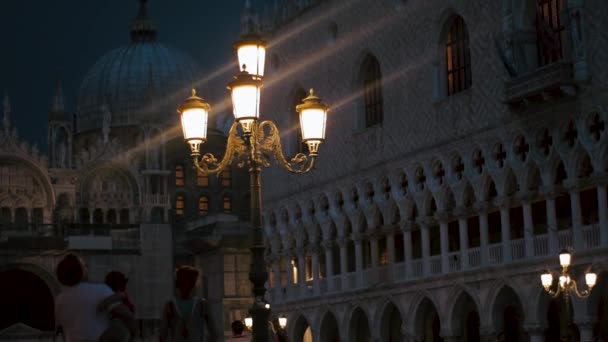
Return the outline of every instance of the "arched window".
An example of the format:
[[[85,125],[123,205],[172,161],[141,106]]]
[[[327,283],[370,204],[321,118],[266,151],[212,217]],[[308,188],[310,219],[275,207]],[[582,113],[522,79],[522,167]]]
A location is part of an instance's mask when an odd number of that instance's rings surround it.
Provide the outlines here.
[[[209,176],[207,175],[202,174],[198,169],[197,172],[197,186],[204,187],[210,186],[209,185]]]
[[[185,203],[184,196],[182,195],[178,195],[176,196],[175,205],[175,215],[179,216],[183,216],[184,214]]]
[[[295,109],[297,105],[301,104],[303,99],[307,97],[307,93],[303,88],[299,88],[294,94],[292,101],[292,106],[290,110],[293,110],[293,119],[291,123],[292,127],[288,130],[294,132],[295,139],[294,148],[294,155],[298,153],[307,153],[307,145],[302,142],[302,134],[300,121],[299,114]]]
[[[225,169],[227,170],[223,170],[220,175],[221,182],[221,186],[224,187],[231,187],[232,185],[231,174],[231,170],[229,169]]]
[[[470,88],[472,82],[471,77],[471,67],[469,43],[469,38],[467,29],[464,21],[462,17],[458,16],[453,19],[446,38],[446,54],[447,80],[447,90],[448,96],[455,94],[464,90]]]
[[[207,196],[201,196],[199,199],[199,205],[198,203],[199,212],[199,216],[204,216],[208,215],[209,211],[209,200]]]
[[[382,123],[383,119],[382,77],[380,65],[377,59],[373,56],[370,55],[366,57],[361,69],[364,102],[365,122],[365,128],[374,126]]]
[[[231,213],[232,211],[232,204],[230,195],[226,194],[223,197],[223,212],[226,213]]]
[[[537,34],[538,56],[540,66],[550,64],[558,61],[563,58],[563,35],[565,34],[564,27],[560,19],[560,13],[562,9],[562,0],[538,0],[537,17],[536,16]]]
[[[182,165],[176,165],[175,168],[175,185],[178,186],[184,186],[185,182],[185,176],[184,169]]]

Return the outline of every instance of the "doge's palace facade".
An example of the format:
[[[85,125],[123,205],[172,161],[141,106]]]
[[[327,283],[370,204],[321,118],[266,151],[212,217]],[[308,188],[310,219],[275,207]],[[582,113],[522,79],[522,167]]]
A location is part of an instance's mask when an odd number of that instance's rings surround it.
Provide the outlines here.
[[[336,0],[332,1],[288,1],[270,11],[263,22],[269,43],[262,112],[282,129],[288,154],[299,153],[297,113],[290,108],[306,96],[309,86],[330,105],[326,141],[321,147],[316,169],[311,174],[292,176],[274,168],[266,171],[263,186],[269,281],[267,294],[274,314],[284,314],[290,319],[286,333],[291,341],[555,341],[565,334],[583,342],[608,334],[608,214],[607,195],[608,173],[608,68],[604,65],[608,57],[608,3],[601,0],[399,1]],[[539,275],[546,270],[559,268],[558,255],[563,248],[573,251],[572,272],[583,286],[582,273],[590,269],[599,274],[598,284],[589,298],[572,300],[573,329],[566,331],[566,305],[544,293]]]

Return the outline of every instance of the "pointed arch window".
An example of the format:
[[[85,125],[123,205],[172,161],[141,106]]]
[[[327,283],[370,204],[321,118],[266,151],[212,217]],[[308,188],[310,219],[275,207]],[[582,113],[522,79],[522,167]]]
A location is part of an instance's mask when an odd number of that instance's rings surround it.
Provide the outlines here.
[[[223,197],[223,212],[226,213],[232,213],[232,205],[231,196],[227,194],[226,193]]]
[[[199,199],[199,205],[198,203],[199,212],[199,216],[207,216],[209,212],[209,198],[206,196],[201,196]]]
[[[185,184],[185,174],[184,167],[181,165],[176,165],[175,168],[175,185],[178,186],[184,186]]]
[[[197,172],[197,186],[204,187],[210,186],[209,185],[209,176],[207,175],[202,174],[198,169]]]
[[[183,216],[184,214],[185,204],[185,200],[183,195],[177,195],[175,201],[175,215],[179,216]]]
[[[365,60],[361,68],[363,92],[365,120],[365,128],[371,127],[383,123],[383,107],[382,84],[382,76],[379,62],[375,57],[370,55]]]
[[[471,67],[468,30],[462,17],[458,16],[453,19],[446,38],[446,47],[447,87],[448,97],[471,87],[472,82],[471,77]]]
[[[225,169],[227,170],[223,170],[220,175],[221,182],[221,186],[224,187],[231,187],[232,185],[231,170],[229,169]]]
[[[563,56],[563,37],[565,33],[564,25],[561,22],[560,13],[562,9],[562,0],[538,0],[537,5],[537,15],[536,19],[537,33],[538,57],[540,66],[550,64],[562,60]]]

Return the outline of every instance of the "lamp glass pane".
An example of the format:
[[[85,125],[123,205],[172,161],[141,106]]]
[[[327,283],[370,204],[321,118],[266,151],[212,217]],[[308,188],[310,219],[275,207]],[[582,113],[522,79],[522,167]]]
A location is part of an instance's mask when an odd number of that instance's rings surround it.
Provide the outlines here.
[[[181,115],[181,120],[183,131],[184,139],[190,141],[202,141],[206,139],[208,117],[208,113],[205,109],[201,108],[191,108],[183,111]]]
[[[250,74],[262,76],[264,75],[265,53],[265,47],[259,45],[253,44],[248,44],[239,46],[237,51],[239,63],[239,67],[241,71],[243,71],[243,65],[247,66],[245,70]]]
[[[278,320],[280,326],[283,330],[286,327],[287,323],[287,318],[285,317],[279,317]]]
[[[233,87],[231,92],[233,105],[233,113],[236,120],[244,118],[258,118],[259,114],[259,104],[260,96],[259,87],[255,85],[239,85]]]
[[[553,277],[552,274],[548,273],[546,273],[541,275],[541,281],[543,286],[546,287],[551,285],[553,281]]]
[[[560,261],[560,265],[563,267],[564,266],[569,266],[571,261],[571,254],[569,253],[561,253],[559,256]]]
[[[325,140],[326,111],[319,108],[309,108],[301,111],[300,116],[300,121],[302,132],[302,138],[304,141],[309,140]]]
[[[246,327],[250,330],[253,325],[253,321],[251,317],[247,317],[244,319]]]
[[[588,287],[592,287],[595,286],[597,279],[597,274],[595,273],[586,273],[585,276],[586,283]]]

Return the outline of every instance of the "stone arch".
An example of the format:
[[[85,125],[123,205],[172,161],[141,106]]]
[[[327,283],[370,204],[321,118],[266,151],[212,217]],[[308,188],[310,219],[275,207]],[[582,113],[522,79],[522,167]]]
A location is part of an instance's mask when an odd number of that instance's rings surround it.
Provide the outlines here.
[[[604,271],[598,274],[598,280],[595,287],[586,301],[586,309],[583,318],[588,317],[591,319],[593,326],[593,337],[600,337],[605,340],[608,340],[608,272]]]
[[[56,195],[49,176],[47,170],[43,169],[40,165],[28,159],[17,156],[13,154],[4,153],[0,152],[0,159],[1,163],[0,166],[12,165],[21,166],[32,172],[32,175],[34,179],[43,190],[44,206],[50,212],[55,204]]]
[[[433,340],[433,337],[439,337],[442,329],[443,319],[439,314],[438,306],[433,297],[429,293],[425,293],[418,293],[412,302],[409,312],[413,313],[413,319],[409,320],[408,329],[409,334],[423,340]],[[438,324],[439,326],[433,327]]]
[[[298,342],[308,342],[312,340],[312,328],[309,323],[308,319],[306,318],[304,314],[300,314],[294,322],[292,333],[292,337],[291,341]],[[307,340],[308,336],[310,336],[310,340]]]
[[[404,316],[399,306],[392,301],[388,300],[384,304],[378,311],[380,313],[376,323],[377,328],[374,330],[380,332],[380,341],[403,341],[404,339],[402,328],[404,320]]]
[[[450,309],[446,321],[452,334],[456,336],[461,336],[468,341],[479,341],[480,315],[480,308],[481,306],[477,297],[471,294],[472,292],[462,285],[454,288],[449,296],[452,300],[445,306]],[[477,321],[475,328],[475,323],[470,320]]]
[[[340,327],[336,318],[336,315],[328,308],[322,316],[319,327],[320,339],[321,342],[333,342],[340,341],[340,338],[344,338],[344,336],[340,336]]]
[[[496,285],[489,296],[487,308],[489,314],[484,316],[489,318],[490,322],[485,322],[492,326],[497,336],[503,335],[506,340],[512,341],[514,336],[517,336],[519,341],[523,339],[522,323],[527,319],[526,314],[519,295],[515,289],[509,285],[504,283],[504,281],[499,281]]]
[[[348,336],[347,340],[354,342],[366,342],[370,341],[372,336],[369,321],[368,316],[364,310],[360,307],[357,307],[351,312],[349,322],[347,326],[348,328],[347,332]]]
[[[1,323],[0,330],[19,322],[23,323],[43,331],[52,331],[54,328],[54,299],[60,291],[60,286],[53,274],[42,266],[29,263],[12,263],[0,265],[0,287],[2,290],[0,296],[8,296],[0,299],[3,304],[1,309],[0,318]]]
[[[122,187],[126,188],[126,196],[130,195],[131,198],[125,198],[125,205],[130,206],[139,205],[139,191],[140,187],[136,177],[126,168],[116,163],[100,163],[83,170],[83,177],[79,179],[77,188],[81,196],[80,201],[76,201],[81,205],[88,206],[96,200],[89,198],[90,193],[97,192],[94,188],[94,182],[98,180],[99,177],[103,176],[116,182],[120,181]],[[113,199],[111,203],[116,203],[119,199]]]

